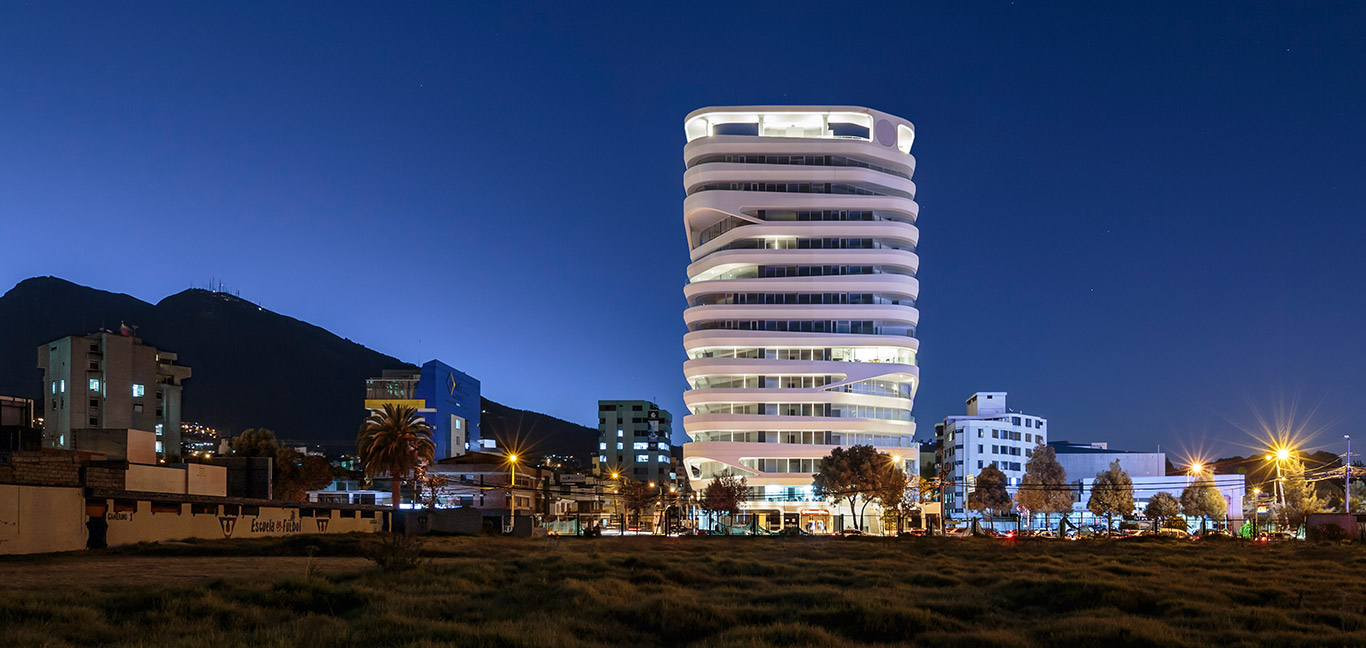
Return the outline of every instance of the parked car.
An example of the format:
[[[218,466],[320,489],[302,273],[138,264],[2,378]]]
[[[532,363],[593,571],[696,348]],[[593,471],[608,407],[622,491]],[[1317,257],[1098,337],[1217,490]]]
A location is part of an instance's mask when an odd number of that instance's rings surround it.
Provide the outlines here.
[[[1189,539],[1190,535],[1187,531],[1175,528],[1164,528],[1157,531],[1155,535],[1166,537],[1171,537],[1181,539]]]
[[[841,531],[837,534],[843,537],[868,536],[869,534],[861,530],[852,528],[846,528]]]

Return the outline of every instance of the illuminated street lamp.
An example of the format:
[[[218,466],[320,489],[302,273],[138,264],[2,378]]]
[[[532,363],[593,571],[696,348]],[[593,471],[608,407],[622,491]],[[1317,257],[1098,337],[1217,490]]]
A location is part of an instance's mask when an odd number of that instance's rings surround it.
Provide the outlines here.
[[[515,526],[516,513],[515,480],[518,457],[516,454],[511,454],[506,457],[507,462],[509,463],[510,469],[509,502]]]

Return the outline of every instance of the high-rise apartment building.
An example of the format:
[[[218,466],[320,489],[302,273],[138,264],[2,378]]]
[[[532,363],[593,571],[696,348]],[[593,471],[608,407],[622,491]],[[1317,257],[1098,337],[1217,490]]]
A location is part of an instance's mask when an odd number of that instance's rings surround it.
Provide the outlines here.
[[[671,430],[672,417],[669,412],[648,401],[638,400],[601,400],[598,405],[599,427],[599,448],[595,468],[600,476],[616,475],[654,484],[658,487],[673,483],[676,477],[672,461]]]
[[[937,458],[946,483],[943,492],[945,514],[965,516],[967,495],[974,489],[976,477],[988,465],[995,466],[1007,476],[1007,490],[1013,494],[1025,472],[1025,466],[1037,445],[1047,443],[1047,420],[1041,417],[1008,410],[1006,406],[1006,392],[979,392],[966,399],[966,416],[950,416],[936,426],[935,436],[939,448]]]
[[[156,432],[156,454],[163,458],[181,456],[181,400],[182,382],[191,376],[191,368],[175,364],[178,355],[145,345],[139,338],[108,332],[101,332],[85,336],[69,336],[38,347],[37,367],[44,370],[44,445],[72,450],[75,441],[73,431],[89,429],[132,429]]]
[[[684,224],[692,257],[688,270],[684,373],[690,388],[683,396],[690,411],[683,423],[691,441],[684,446],[684,463],[697,491],[722,472],[746,477],[752,491],[744,508],[768,529],[792,526],[830,529],[831,503],[814,500],[811,487],[816,464],[835,447],[871,443],[916,475],[920,458],[911,410],[917,387],[918,261],[912,125],[904,119],[866,108],[837,106],[706,107],[685,117]]]

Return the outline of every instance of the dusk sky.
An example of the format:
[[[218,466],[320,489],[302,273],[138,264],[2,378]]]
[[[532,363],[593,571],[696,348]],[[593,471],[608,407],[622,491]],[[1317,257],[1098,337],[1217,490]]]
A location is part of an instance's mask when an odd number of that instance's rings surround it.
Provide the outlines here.
[[[681,218],[683,115],[705,105],[854,104],[889,112],[915,122],[920,237],[921,386],[914,410],[923,439],[974,390],[1008,391],[1011,407],[1048,417],[1053,440],[1109,441],[1112,448],[1246,454],[1253,414],[1296,399],[1331,451],[1366,413],[1366,260],[1366,4],[1286,6],[985,3],[947,9],[926,4],[743,3],[560,3],[501,8],[492,3],[7,3],[0,12],[0,292],[29,276],[48,275],[153,301],[216,277],[246,298],[413,363],[436,357],[479,378],[488,398],[596,427],[597,398],[652,398],[681,418],[686,242]]]

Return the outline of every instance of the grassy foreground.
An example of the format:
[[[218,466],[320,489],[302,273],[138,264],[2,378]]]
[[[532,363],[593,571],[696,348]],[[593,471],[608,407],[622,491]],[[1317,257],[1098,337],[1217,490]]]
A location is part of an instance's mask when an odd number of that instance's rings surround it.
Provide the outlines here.
[[[1,568],[69,573],[88,561],[129,560],[154,574],[172,556],[182,570],[187,555],[204,580],[194,586],[145,584],[87,587],[67,584],[35,590],[0,589],[0,636],[6,646],[395,646],[834,646],[856,644],[959,646],[1366,646],[1366,550],[1359,546],[1276,545],[1256,547],[1236,542],[1122,541],[1084,542],[853,538],[642,538],[564,539],[440,538],[425,542],[426,564],[407,572],[388,573],[350,561],[348,571],[308,569],[308,564],[369,552],[373,537],[344,536],[135,548],[69,556],[6,560]],[[260,577],[214,580],[215,563],[245,556],[260,556]],[[300,561],[306,545],[320,558]]]

